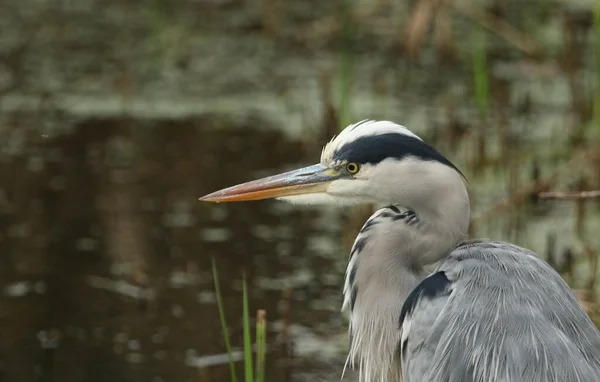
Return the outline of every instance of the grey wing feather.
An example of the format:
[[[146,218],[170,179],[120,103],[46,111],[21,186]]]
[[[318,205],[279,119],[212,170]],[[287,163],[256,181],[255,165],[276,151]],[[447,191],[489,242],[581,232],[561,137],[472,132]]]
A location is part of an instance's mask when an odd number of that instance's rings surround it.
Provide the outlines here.
[[[403,310],[408,312],[401,321],[402,335],[401,350],[402,366],[405,382],[426,381],[436,382],[499,381],[523,382],[600,381],[600,334],[567,285],[551,267],[532,252],[508,243],[494,242],[473,242],[458,247],[439,265],[434,274],[443,273],[449,282],[448,293],[431,293],[412,301],[408,298]],[[412,309],[405,309],[408,305],[413,304]]]

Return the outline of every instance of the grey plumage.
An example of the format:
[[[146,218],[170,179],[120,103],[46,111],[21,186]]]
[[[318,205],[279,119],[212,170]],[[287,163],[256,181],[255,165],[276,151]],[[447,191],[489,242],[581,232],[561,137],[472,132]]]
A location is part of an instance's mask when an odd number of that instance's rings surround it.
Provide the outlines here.
[[[344,287],[344,309],[350,313],[348,366],[358,368],[361,382],[535,382],[600,381],[600,334],[584,311],[567,285],[553,269],[533,252],[508,243],[481,241],[464,242],[470,219],[470,202],[462,174],[451,162],[405,127],[386,121],[364,121],[347,127],[324,148],[319,164],[224,189],[200,198],[207,201],[253,200],[277,197],[295,202],[341,204],[376,203],[381,206],[364,225],[356,239],[349,258]]]
[[[401,323],[403,332],[402,363],[406,382],[425,381],[527,381],[531,382],[566,381],[600,381],[600,342],[597,329],[585,313],[567,285],[549,265],[530,251],[511,244],[499,242],[474,241],[459,245],[435,270],[434,275],[441,271],[451,284],[449,293],[418,300],[412,313]]]

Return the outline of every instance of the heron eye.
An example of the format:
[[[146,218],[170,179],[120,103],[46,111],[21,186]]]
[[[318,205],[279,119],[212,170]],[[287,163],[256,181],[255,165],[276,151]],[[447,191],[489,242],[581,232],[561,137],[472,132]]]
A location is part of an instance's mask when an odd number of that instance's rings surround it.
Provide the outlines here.
[[[359,167],[360,168],[358,164],[353,162],[351,162],[346,164],[346,170],[351,174],[355,174],[359,171]]]

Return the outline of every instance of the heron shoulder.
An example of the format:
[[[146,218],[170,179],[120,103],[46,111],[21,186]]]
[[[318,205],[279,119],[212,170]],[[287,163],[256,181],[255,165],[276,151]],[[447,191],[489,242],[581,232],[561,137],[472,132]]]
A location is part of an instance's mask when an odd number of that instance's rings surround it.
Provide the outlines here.
[[[402,323],[401,355],[404,369],[410,375],[427,375],[433,380],[463,381],[470,380],[591,381],[600,377],[600,340],[593,324],[560,276],[545,262],[531,251],[509,243],[479,240],[459,244],[426,280],[430,298],[418,298],[413,307],[407,306],[403,310],[407,311]],[[444,290],[434,280],[443,280]]]
[[[454,280],[461,276],[468,277],[480,276],[484,273],[493,273],[500,277],[527,279],[532,278],[532,282],[541,275],[546,275],[553,279],[559,280],[566,286],[560,277],[551,266],[531,250],[506,242],[477,239],[465,241],[457,245],[446,259],[438,266],[438,270],[443,270],[448,273],[450,278]]]

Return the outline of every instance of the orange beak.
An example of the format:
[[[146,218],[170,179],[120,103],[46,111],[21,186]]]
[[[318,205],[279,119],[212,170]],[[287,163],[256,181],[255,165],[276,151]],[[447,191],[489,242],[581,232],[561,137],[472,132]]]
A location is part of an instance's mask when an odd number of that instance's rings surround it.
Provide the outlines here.
[[[337,171],[320,164],[315,165],[248,182],[217,191],[200,198],[201,201],[220,202],[247,201],[298,195],[324,193],[328,190],[329,183],[344,176]]]

